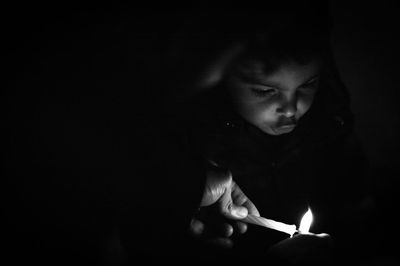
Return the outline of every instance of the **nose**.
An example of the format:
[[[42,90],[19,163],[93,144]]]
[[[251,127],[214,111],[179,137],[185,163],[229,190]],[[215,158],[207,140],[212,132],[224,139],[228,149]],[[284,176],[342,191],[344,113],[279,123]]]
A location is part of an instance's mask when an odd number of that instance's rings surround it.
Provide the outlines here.
[[[295,115],[297,111],[297,100],[295,96],[292,96],[288,97],[283,97],[286,99],[282,99],[282,100],[279,106],[277,107],[276,112],[281,115],[283,115],[289,118],[295,116]]]

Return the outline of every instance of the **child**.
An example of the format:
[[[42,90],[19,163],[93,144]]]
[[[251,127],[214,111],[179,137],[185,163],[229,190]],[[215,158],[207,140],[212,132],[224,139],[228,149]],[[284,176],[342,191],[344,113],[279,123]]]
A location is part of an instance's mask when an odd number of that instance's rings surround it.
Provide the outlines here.
[[[332,58],[329,35],[331,24],[324,11],[317,6],[301,5],[281,11],[269,12],[263,16],[257,13],[246,16],[239,12],[222,22],[237,30],[226,32],[235,52],[213,75],[219,77],[209,88],[198,95],[187,106],[187,138],[188,144],[206,160],[230,171],[234,180],[255,205],[262,216],[286,223],[299,225],[302,215],[310,208],[315,216],[310,232],[319,233],[323,232],[331,234],[341,254],[348,251],[345,242],[357,241],[361,242],[363,225],[360,221],[363,217],[359,207],[366,197],[365,183],[366,173],[366,161],[353,130],[354,121],[350,110],[349,94],[339,78]],[[230,237],[235,240],[235,247],[246,259],[263,253],[280,240],[285,239],[284,234],[250,225],[246,235],[234,234]],[[200,215],[193,217],[207,225],[207,216],[202,215],[202,209]],[[356,223],[358,232],[349,234]],[[236,25],[240,17],[240,27]]]

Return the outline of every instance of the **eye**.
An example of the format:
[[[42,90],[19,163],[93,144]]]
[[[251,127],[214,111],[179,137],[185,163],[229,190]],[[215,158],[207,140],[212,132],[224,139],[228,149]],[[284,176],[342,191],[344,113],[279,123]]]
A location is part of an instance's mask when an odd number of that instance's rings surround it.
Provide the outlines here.
[[[264,88],[260,88],[252,87],[251,89],[252,93],[258,97],[270,97],[276,94],[277,92],[277,90],[273,88],[267,88],[269,89]]]
[[[299,90],[303,91],[301,92],[311,93],[315,92],[317,89],[319,84],[318,79],[315,79],[299,87]]]

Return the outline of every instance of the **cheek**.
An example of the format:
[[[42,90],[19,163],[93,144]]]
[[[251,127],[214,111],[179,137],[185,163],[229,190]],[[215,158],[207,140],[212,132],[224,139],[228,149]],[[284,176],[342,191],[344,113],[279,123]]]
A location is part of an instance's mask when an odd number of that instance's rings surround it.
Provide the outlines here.
[[[310,108],[312,104],[314,99],[314,95],[309,95],[301,97],[298,101],[297,107],[297,111],[299,118],[305,114]]]
[[[276,108],[274,103],[266,102],[268,103],[263,103],[259,105],[256,112],[259,119],[264,121],[265,122],[272,121],[276,120]]]
[[[268,102],[257,100],[259,101],[255,101],[247,102],[247,104],[243,105],[241,109],[241,113],[246,119],[254,124],[258,124],[272,122],[276,120],[276,113],[274,110],[277,108],[274,108],[274,104]]]
[[[231,100],[232,100],[236,110],[244,119],[253,124],[258,124],[265,123],[269,121],[273,122],[276,120],[275,116],[276,104],[268,100],[256,97],[247,89],[243,87],[235,87],[231,92]]]

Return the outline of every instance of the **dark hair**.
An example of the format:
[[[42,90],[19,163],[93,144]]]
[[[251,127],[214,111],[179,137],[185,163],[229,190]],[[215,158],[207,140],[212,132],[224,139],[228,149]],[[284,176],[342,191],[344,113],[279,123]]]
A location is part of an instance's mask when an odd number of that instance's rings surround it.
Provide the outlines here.
[[[312,60],[322,56],[328,52],[330,45],[330,36],[332,25],[332,20],[327,6],[323,4],[319,4],[314,1],[300,1],[288,7],[277,4],[274,5],[274,12],[263,13],[263,11],[243,12],[244,14],[241,27],[243,31],[237,35],[241,36],[247,44],[242,54],[236,59],[239,60],[245,58],[250,60],[254,59],[261,60],[264,64],[264,71],[268,72],[274,69],[284,62],[293,61],[299,64],[307,64]],[[289,4],[284,1],[283,4]],[[246,27],[249,30],[245,31]]]
[[[322,55],[324,51],[329,49],[329,41],[332,23],[328,2],[324,0],[305,0],[289,1],[281,0],[279,1],[259,1],[263,4],[248,3],[244,6],[231,6],[222,8],[213,8],[209,7],[185,10],[185,17],[180,28],[171,37],[171,47],[175,47],[171,57],[167,60],[172,65],[168,69],[169,79],[182,85],[173,87],[180,96],[179,88],[196,87],[204,88],[218,84],[200,81],[209,74],[209,67],[222,55],[233,47],[237,43],[245,44],[245,49],[231,58],[223,68],[223,73],[227,73],[234,64],[245,57],[261,59],[265,62],[266,71],[274,69],[281,63],[290,59],[302,64],[307,63],[316,56]]]

